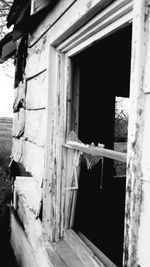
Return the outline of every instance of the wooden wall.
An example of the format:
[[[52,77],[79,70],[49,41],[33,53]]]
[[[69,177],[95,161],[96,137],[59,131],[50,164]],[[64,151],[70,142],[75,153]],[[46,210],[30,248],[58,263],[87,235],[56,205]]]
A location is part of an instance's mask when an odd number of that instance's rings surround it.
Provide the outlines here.
[[[19,84],[18,89],[15,87],[15,97],[18,98],[17,90],[24,88],[23,93],[25,102],[25,106],[14,113],[13,140],[13,146],[12,153],[15,161],[23,164],[27,172],[28,171],[40,188],[44,177],[48,185],[50,177],[45,177],[45,157],[46,143],[47,123],[50,119],[47,108],[48,104],[48,90],[50,90],[48,82],[49,73],[55,66],[52,61],[49,64],[50,69],[48,69],[49,44],[51,43],[55,46],[69,36],[68,27],[75,31],[84,24],[98,12],[100,5],[103,7],[112,1],[106,0],[61,0],[53,10],[47,16],[30,37],[28,45],[28,54],[23,85]],[[149,102],[150,104],[149,94],[150,90],[144,87],[148,87],[149,81],[148,75],[144,73],[148,68],[149,64],[145,60],[145,53],[149,54],[149,50],[145,45],[149,40],[149,7],[146,0],[140,0],[137,13],[135,11],[135,20],[139,26],[134,28],[134,40],[132,49],[132,75],[131,88],[132,106],[130,112],[131,116],[129,133],[128,176],[127,183],[126,218],[124,266],[140,266],[145,267],[150,266],[149,253],[146,249],[143,253],[143,247],[150,248],[150,233],[148,225],[150,221],[149,208],[149,175],[149,168],[150,164],[149,159],[149,136],[150,132],[149,123]],[[61,155],[59,150],[53,155],[48,157],[53,161],[52,164],[56,164],[56,160],[55,156]],[[59,87],[55,100],[58,105],[62,91]],[[58,134],[54,140],[59,140],[59,133],[53,132],[54,135]],[[32,227],[26,230],[30,236],[32,231]],[[57,192],[58,188],[55,188],[56,191],[51,191],[52,194]],[[12,226],[15,230],[15,220]],[[14,234],[13,241],[17,237]],[[52,221],[53,226],[55,231],[55,226]],[[51,206],[47,206],[47,211],[50,207]],[[50,185],[48,189],[50,194]],[[140,40],[144,40],[143,44]],[[61,129],[58,125],[57,129]],[[63,177],[65,178],[65,172]]]

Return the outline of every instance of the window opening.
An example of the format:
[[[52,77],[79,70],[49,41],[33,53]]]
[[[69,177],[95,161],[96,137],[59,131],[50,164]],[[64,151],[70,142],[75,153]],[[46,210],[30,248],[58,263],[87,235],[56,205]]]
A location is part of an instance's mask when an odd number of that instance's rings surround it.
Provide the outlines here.
[[[131,49],[131,34],[132,26],[130,25],[117,31],[106,38],[93,45],[72,59],[73,65],[72,94],[72,108],[71,117],[73,122],[70,123],[70,131],[75,131],[79,139],[85,144],[94,143],[94,150],[100,144],[104,144],[106,149],[110,150],[126,151],[128,116],[125,122],[122,116],[119,122],[125,123],[124,128],[124,135],[119,137],[119,129],[117,125],[118,121],[118,108],[120,97],[125,104],[125,99],[129,98],[130,69]],[[78,190],[74,218],[73,228],[76,232],[80,232],[84,235],[118,266],[122,266],[124,227],[125,197],[125,169],[126,163],[117,163],[119,162],[108,157],[103,157],[103,165],[101,160],[96,163],[91,169],[87,170],[87,166],[82,160],[80,166],[80,172],[78,184]],[[79,90],[75,91],[76,69],[78,69],[80,75],[78,76]],[[73,104],[78,102],[77,97],[79,101],[79,106]],[[103,179],[100,177],[103,173]]]

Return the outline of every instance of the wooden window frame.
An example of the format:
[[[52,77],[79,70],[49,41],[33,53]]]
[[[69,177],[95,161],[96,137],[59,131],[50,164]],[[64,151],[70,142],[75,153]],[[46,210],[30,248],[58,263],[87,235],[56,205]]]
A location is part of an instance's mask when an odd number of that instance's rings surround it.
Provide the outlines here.
[[[71,224],[65,216],[65,205],[70,193],[65,191],[66,167],[66,158],[69,144],[66,144],[66,139],[70,130],[70,120],[72,105],[71,93],[72,89],[72,57],[76,55],[93,44],[93,43],[126,26],[132,22],[133,16],[133,0],[117,0],[108,6],[91,19],[91,15],[89,12],[86,18],[88,22],[77,31],[76,25],[67,29],[67,36],[71,36],[66,39],[66,32],[62,33],[60,30],[60,35],[53,36],[49,45],[48,57],[47,94],[47,141],[45,155],[46,160],[45,167],[44,192],[43,209],[43,227],[45,240],[47,241],[55,242],[64,237],[65,233],[71,226]],[[77,85],[75,89],[78,96],[79,85],[78,73],[75,77]],[[74,120],[74,127],[77,131],[76,127],[78,113]],[[101,149],[101,152],[106,152],[106,149]],[[127,156],[122,155],[124,162],[126,157]],[[51,66],[51,62],[53,62],[53,69]],[[99,12],[101,9],[99,4],[99,6]],[[78,98],[74,101],[78,102]],[[83,21],[86,19],[83,16]],[[81,21],[80,25],[84,24]],[[78,70],[77,68],[75,75],[78,71]]]

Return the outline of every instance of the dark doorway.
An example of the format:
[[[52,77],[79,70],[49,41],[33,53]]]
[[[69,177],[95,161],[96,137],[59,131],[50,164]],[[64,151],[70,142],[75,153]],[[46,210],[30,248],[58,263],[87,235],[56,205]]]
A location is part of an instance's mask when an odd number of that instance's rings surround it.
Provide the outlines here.
[[[78,136],[81,141],[89,144],[93,142],[97,146],[99,142],[105,144],[105,148],[114,149],[115,138],[115,110],[116,96],[123,97],[129,97],[130,70],[131,50],[131,37],[132,26],[130,25],[115,32],[92,46],[73,59],[74,64],[78,64],[80,68],[80,93],[79,116],[79,129]],[[90,170],[81,162],[81,172],[80,170],[79,186],[75,214],[74,227],[75,231],[82,233],[118,266],[122,266],[124,227],[125,197],[125,177],[115,178],[116,174],[114,168],[114,161],[105,158],[103,168],[103,180],[102,189],[100,189],[101,170],[102,166],[101,161]]]

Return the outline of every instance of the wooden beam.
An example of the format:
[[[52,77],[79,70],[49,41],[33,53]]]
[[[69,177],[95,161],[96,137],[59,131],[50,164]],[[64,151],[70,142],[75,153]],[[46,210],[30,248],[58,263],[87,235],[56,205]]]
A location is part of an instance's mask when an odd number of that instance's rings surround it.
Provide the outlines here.
[[[99,147],[94,146],[81,143],[73,141],[67,141],[67,142],[64,146],[68,148],[76,149],[91,155],[104,157],[120,161],[125,162],[127,157],[126,153],[124,153],[112,150]]]

